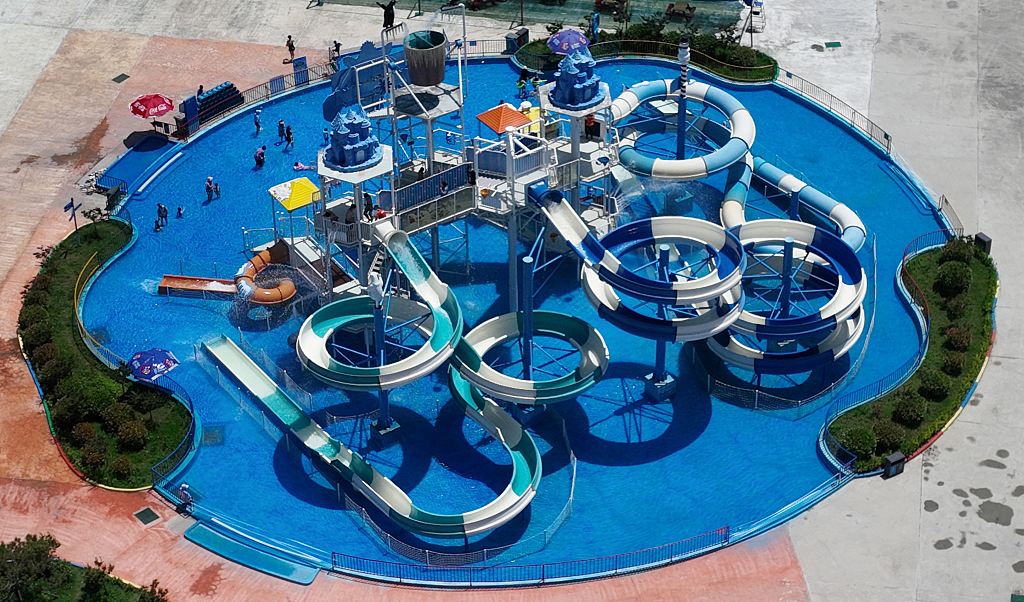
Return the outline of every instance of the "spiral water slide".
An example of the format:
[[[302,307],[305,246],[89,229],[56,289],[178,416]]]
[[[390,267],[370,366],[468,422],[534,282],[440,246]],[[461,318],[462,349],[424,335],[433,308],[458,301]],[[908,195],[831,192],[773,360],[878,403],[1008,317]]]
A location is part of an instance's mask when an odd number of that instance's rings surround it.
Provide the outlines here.
[[[745,255],[737,238],[719,226],[703,220],[683,217],[667,216],[639,220],[620,227],[598,240],[560,192],[547,189],[545,183],[536,183],[528,187],[528,195],[583,261],[582,283],[588,298],[602,316],[623,329],[655,340],[680,341],[703,339],[722,331],[738,318],[743,306],[741,279],[745,265]],[[714,258],[708,273],[699,277],[688,277],[679,273],[664,281],[633,272],[621,262],[616,254],[640,247],[677,244],[697,245],[706,249]],[[619,293],[641,300],[672,308],[686,308],[686,314],[663,318],[642,314],[624,304]]]

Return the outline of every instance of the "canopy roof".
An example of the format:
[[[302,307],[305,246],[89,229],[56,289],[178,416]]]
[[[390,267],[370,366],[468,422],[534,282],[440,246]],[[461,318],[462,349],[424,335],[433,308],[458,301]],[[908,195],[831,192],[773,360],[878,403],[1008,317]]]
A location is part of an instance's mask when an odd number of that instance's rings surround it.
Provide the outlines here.
[[[319,194],[319,187],[305,177],[300,177],[287,182],[276,185],[268,190],[271,196],[283,206],[289,213],[295,210],[306,206],[312,203],[315,195]]]
[[[502,104],[496,107],[477,115],[477,119],[494,131],[499,134],[504,133],[509,126],[517,128],[530,123],[530,119],[519,111],[506,104]]]

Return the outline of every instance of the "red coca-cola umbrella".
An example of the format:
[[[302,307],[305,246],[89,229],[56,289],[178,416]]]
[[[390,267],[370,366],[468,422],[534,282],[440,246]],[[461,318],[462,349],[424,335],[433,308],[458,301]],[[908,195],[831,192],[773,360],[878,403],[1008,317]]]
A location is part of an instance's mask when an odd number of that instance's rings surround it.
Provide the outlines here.
[[[132,113],[142,118],[148,118],[157,117],[166,114],[174,109],[174,104],[172,100],[165,96],[158,94],[147,94],[139,97],[131,103],[130,108]]]

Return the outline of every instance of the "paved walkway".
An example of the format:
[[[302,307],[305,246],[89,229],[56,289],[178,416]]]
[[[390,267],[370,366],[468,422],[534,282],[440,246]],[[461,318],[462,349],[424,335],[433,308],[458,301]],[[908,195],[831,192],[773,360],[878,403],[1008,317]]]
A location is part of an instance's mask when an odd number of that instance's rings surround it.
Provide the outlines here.
[[[768,0],[768,31],[754,38],[787,68],[843,98],[894,136],[896,149],[935,193],[948,195],[970,231],[981,229],[992,235],[1003,284],[998,315],[1000,333],[992,363],[968,410],[934,448],[897,479],[856,481],[786,526],[758,539],[697,560],[631,577],[570,586],[480,594],[434,592],[321,577],[309,588],[296,587],[224,561],[184,541],[171,512],[152,494],[117,495],[84,486],[68,471],[50,441],[33,386],[13,341],[20,289],[35,272],[32,249],[59,240],[69,228],[59,209],[77,191],[75,185],[103,155],[124,150],[121,140],[144,125],[125,109],[137,94],[157,91],[182,99],[198,86],[230,79],[244,87],[288,71],[280,62],[284,36],[295,35],[302,52],[313,58],[337,38],[346,47],[376,35],[379,10],[332,5],[306,10],[304,1],[266,3],[231,0],[199,5],[183,0],[155,4],[141,0],[71,0],[59,3],[0,0],[0,66],[0,308],[0,540],[48,529],[63,542],[62,555],[86,563],[97,557],[116,563],[118,576],[142,583],[157,578],[172,590],[171,598],[300,599],[354,598],[427,599],[454,597],[498,599],[832,600],[1004,600],[1024,583],[1020,495],[1024,492],[1024,411],[1013,394],[1024,365],[1017,308],[1024,283],[1012,243],[1022,222],[1021,133],[1024,129],[1021,16],[1006,0],[932,0],[922,3],[824,3],[808,0]],[[501,39],[506,25],[471,18],[472,38]],[[162,520],[144,528],[130,514],[146,505],[156,509]],[[819,52],[814,46],[840,40],[841,49]],[[120,85],[110,79],[122,72],[132,77]]]

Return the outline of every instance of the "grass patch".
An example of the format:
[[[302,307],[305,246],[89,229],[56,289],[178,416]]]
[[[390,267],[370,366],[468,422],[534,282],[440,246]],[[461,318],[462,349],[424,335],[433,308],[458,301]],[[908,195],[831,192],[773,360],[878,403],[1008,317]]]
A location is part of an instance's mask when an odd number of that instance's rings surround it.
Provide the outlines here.
[[[952,240],[942,248],[926,252],[910,260],[906,269],[926,297],[930,313],[929,346],[923,364],[906,383],[891,393],[842,415],[830,425],[830,431],[839,443],[858,456],[856,467],[857,472],[869,472],[880,468],[884,457],[896,449],[909,456],[943,428],[956,412],[984,363],[992,331],[991,310],[997,284],[997,274],[990,258],[968,241]],[[942,277],[951,269],[942,267],[957,263],[966,266],[969,272],[969,288],[965,291],[954,288]],[[908,290],[915,286],[905,278]]]
[[[42,248],[35,254],[43,260],[41,271],[25,290],[19,321],[19,331],[27,354],[40,382],[53,427],[62,447],[74,466],[91,479],[108,486],[132,488],[152,485],[151,467],[171,453],[179,444],[191,425],[190,413],[167,393],[127,381],[128,369],[111,370],[94,356],[80,336],[75,311],[75,287],[81,288],[95,267],[111,257],[131,239],[131,226],[116,220],[103,220],[81,227],[78,237],[69,237],[54,248]],[[134,427],[122,428],[124,422],[135,422]]]

